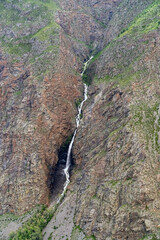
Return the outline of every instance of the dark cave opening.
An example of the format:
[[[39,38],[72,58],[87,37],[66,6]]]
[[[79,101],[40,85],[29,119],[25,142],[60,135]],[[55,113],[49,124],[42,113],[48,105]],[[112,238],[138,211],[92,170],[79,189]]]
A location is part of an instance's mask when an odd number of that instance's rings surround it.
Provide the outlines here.
[[[66,177],[64,173],[65,165],[66,167],[67,154],[69,146],[70,143],[73,135],[70,135],[64,143],[63,143],[58,151],[58,161],[55,167],[51,167],[49,171],[50,172],[49,175],[48,180],[49,178],[48,185],[50,190],[51,200],[51,201],[55,200],[58,196],[58,195],[62,193],[63,191],[64,184],[66,180]],[[71,160],[70,175],[74,165],[74,161],[72,153],[71,154]]]

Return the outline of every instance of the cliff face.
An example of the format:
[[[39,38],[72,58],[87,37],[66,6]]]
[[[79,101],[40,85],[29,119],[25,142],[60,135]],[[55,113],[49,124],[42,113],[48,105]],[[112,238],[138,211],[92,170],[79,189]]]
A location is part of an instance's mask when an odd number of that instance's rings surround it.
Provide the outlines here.
[[[83,90],[81,77],[82,63],[91,55],[95,55],[85,74],[85,79],[92,84],[89,88],[89,98],[84,107],[82,123],[78,131],[73,151],[73,156],[76,166],[72,174],[71,190],[75,192],[74,197],[74,224],[80,227],[86,235],[93,235],[98,239],[139,239],[147,233],[155,232],[159,226],[160,207],[159,190],[160,177],[159,172],[159,148],[160,140],[159,125],[160,111],[159,102],[160,98],[159,79],[160,70],[159,65],[160,46],[159,29],[159,1],[148,0],[144,1],[111,0],[85,1],[87,0],[47,1],[1,1],[0,6],[1,15],[0,36],[0,133],[0,198],[0,213],[11,212],[21,214],[40,203],[49,204],[51,177],[54,173],[54,168],[58,160],[58,152],[61,146],[72,132],[75,126],[76,102],[82,95]]]
[[[61,145],[72,132],[75,125],[74,118],[76,111],[75,101],[82,96],[82,84],[80,73],[83,61],[89,53],[89,44],[93,43],[97,47],[99,38],[102,38],[102,27],[88,14],[84,12],[77,2],[69,4],[62,2],[61,5],[52,1],[45,2],[39,1],[35,3],[31,1],[25,1],[1,1],[0,5],[1,9],[1,27],[0,25],[1,53],[0,67],[1,87],[0,104],[1,112],[1,147],[0,145],[1,167],[1,213],[7,212],[22,213],[39,203],[49,203],[50,191],[49,187],[51,181],[50,176],[53,175],[54,167],[58,160],[58,151]],[[81,10],[77,13],[76,8]]]
[[[104,48],[94,59],[87,71],[89,79],[93,79],[89,95],[90,97],[85,109],[83,121],[79,130],[74,148],[74,157],[77,164],[77,171],[73,176],[73,180],[77,186],[77,201],[75,215],[75,224],[80,226],[88,236],[93,234],[97,239],[139,239],[148,233],[155,232],[159,226],[160,218],[159,177],[159,161],[160,153],[159,125],[160,109],[159,102],[160,98],[159,79],[160,70],[159,65],[160,41],[157,16],[158,2],[150,6],[133,21],[128,28],[124,29],[118,37]]]
[[[40,203],[49,203],[50,191],[49,187],[50,181],[49,177],[52,172],[57,161],[57,152],[61,145],[73,130],[74,124],[74,117],[76,113],[75,100],[81,96],[82,92],[82,84],[80,80],[79,69],[79,64],[73,51],[72,42],[67,39],[56,23],[54,9],[57,9],[55,4],[51,5],[28,3],[23,3],[17,0],[15,4],[5,1],[1,3],[2,20],[7,12],[10,18],[7,23],[2,21],[1,28],[1,86],[0,104],[1,122],[1,143],[0,147],[1,169],[1,185],[0,208],[1,213],[8,212],[22,213],[27,210]],[[46,16],[48,13],[48,20]]]

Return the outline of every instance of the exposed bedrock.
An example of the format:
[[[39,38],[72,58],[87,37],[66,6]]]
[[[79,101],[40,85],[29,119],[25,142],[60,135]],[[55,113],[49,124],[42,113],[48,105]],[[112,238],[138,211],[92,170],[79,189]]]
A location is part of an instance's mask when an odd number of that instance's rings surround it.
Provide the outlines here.
[[[75,128],[75,121],[77,100],[82,99],[83,87],[80,73],[83,66],[83,62],[103,49],[100,56],[92,62],[86,73],[92,81],[89,91],[89,99],[84,105],[82,124],[77,135],[73,153],[76,166],[73,172],[71,188],[78,192],[75,208],[74,224],[79,225],[87,235],[95,235],[98,240],[124,239],[135,240],[147,233],[155,230],[159,223],[159,196],[158,192],[160,177],[158,173],[159,161],[159,129],[157,125],[159,117],[158,107],[160,90],[158,82],[159,70],[159,36],[158,29],[138,37],[119,37],[133,20],[138,15],[154,1],[122,0],[110,1],[62,0],[58,7],[45,5],[47,1],[42,1],[40,6],[36,0],[35,6],[23,0],[11,5],[11,1],[1,1],[0,8],[4,11],[0,15],[1,24],[0,29],[0,193],[0,214],[10,212],[21,214],[42,203],[49,205],[50,201],[52,184],[55,177],[54,172],[58,159],[59,151]],[[105,47],[111,41],[110,48]]]
[[[92,85],[89,92],[89,100],[85,107],[83,115],[83,120],[77,134],[73,151],[74,158],[76,162],[76,167],[72,179],[72,190],[77,192],[77,199],[74,222],[89,236],[93,235],[99,240],[109,240],[114,239],[122,240],[126,239],[133,240],[138,240],[147,234],[156,232],[159,227],[160,217],[160,202],[159,189],[160,177],[159,173],[160,147],[159,134],[160,102],[159,75],[160,71],[159,67],[160,39],[157,30],[134,39],[129,36],[116,40],[117,42],[105,49],[96,61],[91,64],[87,71],[88,75],[92,78]],[[143,44],[147,40],[147,46]]]
[[[57,61],[56,72],[50,76],[45,76],[43,82],[36,81],[32,75],[32,69],[26,68],[23,63],[10,66],[4,59],[0,60],[4,67],[1,80],[3,83],[1,90],[0,102],[1,108],[1,148],[0,152],[1,162],[1,212],[11,211],[21,213],[32,208],[35,205],[39,203],[49,203],[50,190],[47,184],[49,180],[48,177],[51,170],[57,162],[58,158],[58,150],[67,137],[74,130],[74,117],[76,113],[75,100],[81,96],[82,92],[82,84],[80,78],[70,71],[71,67],[70,64],[77,65],[75,56],[70,54],[62,43]],[[63,35],[61,40],[63,43]]]

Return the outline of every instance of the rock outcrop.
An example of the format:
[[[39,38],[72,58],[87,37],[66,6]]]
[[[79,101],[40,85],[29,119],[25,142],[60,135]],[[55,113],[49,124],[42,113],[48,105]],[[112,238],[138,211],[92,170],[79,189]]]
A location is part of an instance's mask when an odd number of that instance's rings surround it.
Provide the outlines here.
[[[87,235],[93,235],[98,239],[128,239],[133,240],[142,238],[146,234],[156,232],[159,227],[160,215],[159,178],[160,157],[159,132],[160,104],[159,99],[159,76],[160,70],[159,65],[160,41],[158,24],[152,30],[148,28],[147,21],[149,21],[149,11],[151,24],[155,24],[151,18],[157,15],[151,10],[158,8],[153,4],[141,15],[115,40],[108,45],[93,61],[87,72],[89,78],[94,79],[90,88],[90,96],[83,115],[83,121],[77,135],[76,142],[74,148],[74,158],[77,164],[77,170],[73,177],[74,187],[77,186],[77,199],[75,215],[75,224],[79,226]]]
[[[22,213],[33,208],[37,204],[42,203],[49,204],[50,192],[49,186],[51,181],[50,174],[54,171],[54,167],[58,160],[58,150],[67,137],[72,133],[75,124],[74,119],[76,112],[75,102],[82,94],[82,84],[79,72],[80,66],[74,53],[72,44],[58,28],[56,34],[52,36],[51,32],[52,39],[41,39],[47,32],[48,25],[37,31],[36,27],[32,29],[32,37],[30,37],[30,30],[27,36],[30,40],[24,40],[28,43],[22,43],[24,37],[19,40],[16,39],[20,36],[14,35],[16,40],[10,40],[11,30],[8,30],[8,36],[6,33],[5,27],[2,23],[2,29],[1,33],[5,42],[2,42],[0,67],[1,71],[1,93],[0,97],[1,129],[1,145],[0,149],[1,167],[1,187],[0,208],[1,213],[9,212]],[[15,62],[16,58],[18,58],[13,50],[14,45],[6,47],[7,41],[20,41],[19,45],[26,44],[31,44],[31,52],[23,53],[21,61]],[[56,38],[59,38],[56,50],[51,48],[49,52],[45,52],[46,46],[50,49],[50,45],[57,41]],[[50,65],[47,71],[41,73],[41,64]],[[38,54],[35,49],[38,43],[41,45]],[[41,30],[45,32],[41,35],[37,37]],[[11,6],[14,13],[16,6]],[[37,60],[39,57],[39,52],[41,55],[41,59]],[[10,7],[4,3],[4,7]],[[20,47],[17,47],[17,55]],[[32,8],[27,5],[26,8]]]
[[[83,236],[92,236],[99,240],[123,239],[138,240],[146,234],[156,232],[159,227],[160,213],[159,185],[160,181],[159,168],[159,152],[160,136],[159,121],[160,117],[159,58],[160,53],[159,20],[159,2],[152,0],[141,1],[135,0],[95,0],[89,1],[85,0],[45,1],[17,1],[1,1],[0,6],[1,19],[0,32],[0,174],[0,213],[12,212],[17,214],[21,214],[31,209],[38,204],[50,204],[51,183],[58,157],[59,149],[73,131],[75,126],[76,102],[82,97],[83,89],[81,76],[82,64],[91,55],[95,55],[85,74],[85,80],[91,83],[88,101],[85,103],[82,122],[77,134],[73,150],[73,156],[76,166],[72,174],[70,190],[74,192],[74,199],[69,195],[75,210],[73,221]],[[73,228],[72,239],[75,233]]]

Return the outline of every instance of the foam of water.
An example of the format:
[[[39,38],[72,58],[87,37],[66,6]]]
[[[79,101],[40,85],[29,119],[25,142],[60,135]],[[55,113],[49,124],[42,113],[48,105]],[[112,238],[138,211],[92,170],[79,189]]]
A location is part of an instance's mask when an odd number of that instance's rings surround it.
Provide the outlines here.
[[[66,177],[66,181],[64,185],[63,191],[57,203],[59,203],[63,197],[66,191],[67,187],[70,182],[70,178],[69,171],[71,164],[71,155],[72,149],[74,142],[77,131],[80,124],[82,110],[84,102],[87,100],[88,87],[84,82],[84,96],[83,100],[79,106],[78,109],[78,114],[76,118],[76,128],[73,135],[71,142],[70,142],[67,154],[66,166],[64,170],[65,175]],[[82,78],[83,76],[83,75],[87,68],[90,61],[93,57],[93,56],[86,62],[85,62],[83,70],[81,74]]]

